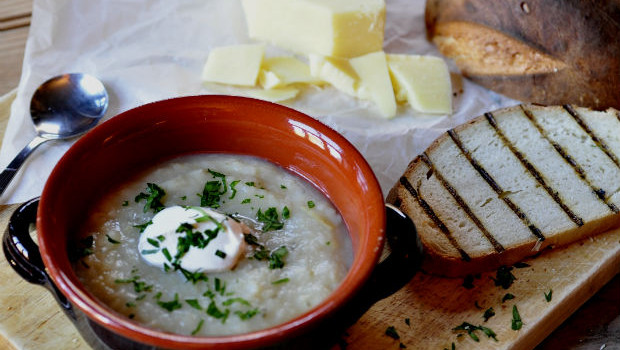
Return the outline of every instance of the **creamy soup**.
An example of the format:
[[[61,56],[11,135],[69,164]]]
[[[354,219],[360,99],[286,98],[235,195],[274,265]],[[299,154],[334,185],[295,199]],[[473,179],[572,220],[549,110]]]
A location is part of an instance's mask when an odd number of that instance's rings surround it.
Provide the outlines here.
[[[347,273],[352,260],[352,247],[342,218],[327,198],[304,180],[266,161],[247,156],[203,155],[186,156],[163,163],[127,183],[95,205],[84,225],[80,242],[71,249],[76,273],[91,293],[114,310],[148,327],[175,333],[202,336],[236,334],[259,330],[285,322],[307,311],[318,304],[337,288]],[[209,215],[213,209],[225,216]],[[165,228],[179,225],[177,231]],[[239,221],[244,232],[234,225]],[[200,221],[212,226],[198,226]]]

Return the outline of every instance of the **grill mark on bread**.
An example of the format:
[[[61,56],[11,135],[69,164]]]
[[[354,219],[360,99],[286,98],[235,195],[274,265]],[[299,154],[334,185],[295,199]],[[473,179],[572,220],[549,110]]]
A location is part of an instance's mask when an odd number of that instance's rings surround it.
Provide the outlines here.
[[[620,211],[615,204],[610,202],[608,198],[604,198],[606,193],[604,189],[595,187],[587,177],[587,173],[563,147],[550,138],[546,130],[537,122],[533,113],[521,104],[521,109],[526,116],[540,133],[554,148],[563,159],[573,168],[576,173],[592,190],[596,195],[599,200],[606,204],[613,213],[617,213]],[[590,128],[582,120],[581,122],[577,121],[580,125],[590,136],[597,145],[599,145],[599,143],[595,141],[595,137],[591,132]],[[568,108],[573,109],[566,104],[565,109]]]
[[[408,192],[418,203],[422,208],[426,214],[435,224],[446,237],[452,246],[458,251],[461,256],[461,259],[465,261],[470,261],[471,259],[469,255],[463,250],[453,236],[448,228],[436,214],[429,204],[424,200],[418,192],[412,185],[409,181],[407,177],[403,176],[399,179],[400,183]]]
[[[583,226],[583,219],[576,215],[563,201],[559,196],[557,192],[552,189],[546,182],[542,174],[537,170],[535,166],[528,161],[525,157],[507,138],[497,124],[492,113],[489,112],[484,114],[486,119],[495,130],[500,139],[511,151],[528,171],[567,215],[577,226]]]
[[[540,229],[534,225],[523,211],[507,196],[503,196],[504,191],[501,187],[485,169],[472,156],[470,151],[466,149],[457,133],[452,129],[448,130],[448,134],[461,152],[467,159],[473,167],[479,174],[490,186],[496,193],[500,199],[502,199],[505,203],[517,216],[538,240],[543,241],[545,238]]]
[[[620,162],[617,156],[612,152],[604,141],[596,135],[586,122],[582,119],[578,112],[570,105],[564,105],[563,107],[575,120],[580,126],[591,138],[594,143],[611,159],[618,168],[620,168]],[[620,120],[620,114],[616,114],[618,119]]]
[[[448,183],[431,161],[425,152],[420,155],[420,159],[429,167],[445,189],[450,193],[457,203],[480,230],[485,237],[493,247],[496,252],[499,253],[503,252],[505,249],[487,229],[462,198],[454,187]]]

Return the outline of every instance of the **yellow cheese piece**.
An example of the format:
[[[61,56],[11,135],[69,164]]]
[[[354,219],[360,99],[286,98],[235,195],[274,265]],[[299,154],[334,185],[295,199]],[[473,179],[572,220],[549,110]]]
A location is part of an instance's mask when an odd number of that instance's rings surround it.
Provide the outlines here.
[[[444,60],[438,57],[428,56],[387,54],[387,61],[398,101],[408,101],[413,109],[424,113],[445,114],[452,114],[452,89],[450,75],[448,68]]]
[[[265,50],[264,45],[256,44],[247,44],[214,48],[210,53],[203,69],[202,76],[203,81],[217,83],[244,86],[255,86],[263,59]]]
[[[303,54],[315,53],[327,56],[354,57],[376,51],[382,50],[385,24],[385,0],[242,0],[249,36],[252,38],[267,41],[275,45]]]
[[[262,89],[254,88],[256,89],[246,89],[242,91],[245,96],[255,98],[272,102],[279,102],[289,100],[294,98],[299,94],[299,89],[291,87],[283,87],[285,88]]]
[[[276,87],[281,87],[298,83],[319,85],[323,82],[310,74],[310,70],[309,65],[292,56],[279,56],[264,59],[259,77],[259,82],[264,88],[269,89]]]
[[[308,54],[311,75],[324,81],[330,84],[339,90],[353,96],[357,96],[357,89],[359,78],[357,74],[351,65],[348,59],[318,55],[316,54]]]
[[[350,63],[360,79],[360,84],[357,93],[359,98],[373,101],[378,107],[382,115],[387,118],[391,118],[395,116],[397,107],[394,92],[387,65],[386,54],[382,51],[372,53],[350,59]]]

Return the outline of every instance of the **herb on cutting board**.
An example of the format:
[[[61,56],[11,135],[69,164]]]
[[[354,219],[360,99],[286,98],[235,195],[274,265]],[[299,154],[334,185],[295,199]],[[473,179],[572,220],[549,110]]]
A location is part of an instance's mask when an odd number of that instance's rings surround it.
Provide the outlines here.
[[[514,330],[520,330],[522,327],[523,323],[522,321],[516,305],[513,305],[512,313],[513,315],[511,328]]]

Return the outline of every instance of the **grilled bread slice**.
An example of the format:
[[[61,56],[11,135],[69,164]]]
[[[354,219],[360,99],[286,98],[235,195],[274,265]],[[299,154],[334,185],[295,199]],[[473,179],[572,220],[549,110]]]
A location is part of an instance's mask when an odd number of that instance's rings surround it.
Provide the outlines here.
[[[423,153],[414,159],[388,195],[387,201],[397,206],[414,221],[425,250],[424,271],[447,276],[457,276],[495,269],[502,265],[511,265],[548,247],[566,244],[620,225],[620,115],[617,110],[597,111],[568,105],[546,107],[535,105],[520,105],[485,114],[449,131],[441,136]]]

